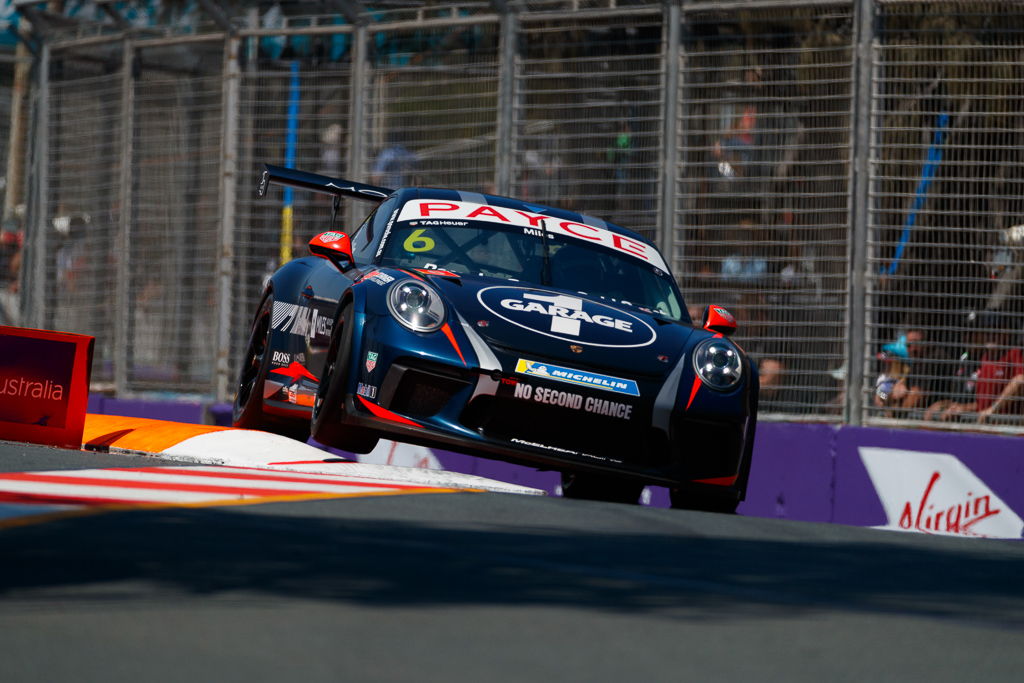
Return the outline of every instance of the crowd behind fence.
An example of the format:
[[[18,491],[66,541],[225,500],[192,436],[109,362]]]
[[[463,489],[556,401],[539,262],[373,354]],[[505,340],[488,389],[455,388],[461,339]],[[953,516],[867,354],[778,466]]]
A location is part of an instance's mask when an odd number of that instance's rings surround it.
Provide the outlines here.
[[[526,2],[368,7],[357,21],[293,15],[269,29],[262,5],[230,18],[231,30],[159,35],[110,29],[43,35],[33,80],[27,248],[22,261],[22,323],[97,335],[94,384],[123,395],[171,391],[230,400],[239,357],[266,276],[329,224],[330,202],[295,192],[288,233],[280,194],[256,201],[254,189],[261,162],[270,162],[383,185],[412,184],[494,192],[581,211],[637,230],[664,250],[692,309],[718,302],[741,320],[736,338],[762,366],[762,418],[1020,431],[1024,429],[1024,162],[1024,4],[1013,2],[863,0],[802,2],[594,2]],[[351,205],[343,218],[353,226],[366,207]]]

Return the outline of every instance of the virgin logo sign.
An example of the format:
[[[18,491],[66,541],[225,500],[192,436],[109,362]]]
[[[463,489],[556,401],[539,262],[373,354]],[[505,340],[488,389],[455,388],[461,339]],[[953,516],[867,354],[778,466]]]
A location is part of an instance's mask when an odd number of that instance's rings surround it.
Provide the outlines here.
[[[936,532],[940,533],[974,535],[972,529],[975,525],[1002,512],[1001,508],[993,508],[990,494],[974,497],[972,492],[968,492],[965,499],[946,508],[936,510],[931,498],[932,493],[941,478],[941,472],[934,471],[918,502],[906,501],[898,523],[900,528],[906,530],[911,529],[927,533]]]
[[[911,451],[887,448],[860,447],[859,453],[887,514],[888,522],[883,528],[934,534],[1020,539],[1024,530],[1024,521],[959,460],[952,454]]]

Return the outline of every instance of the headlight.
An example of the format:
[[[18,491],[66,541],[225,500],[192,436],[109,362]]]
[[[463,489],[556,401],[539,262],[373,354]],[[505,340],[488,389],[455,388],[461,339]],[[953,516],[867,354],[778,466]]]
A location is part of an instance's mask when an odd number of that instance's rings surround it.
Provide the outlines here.
[[[743,363],[742,357],[738,349],[726,339],[706,339],[696,347],[693,356],[694,369],[704,384],[713,389],[721,391],[726,391],[735,387],[741,379]]]
[[[388,306],[391,313],[400,323],[411,330],[419,332],[431,332],[440,328],[445,318],[445,308],[440,296],[428,286],[415,280],[408,279],[397,282],[391,286],[388,298]]]

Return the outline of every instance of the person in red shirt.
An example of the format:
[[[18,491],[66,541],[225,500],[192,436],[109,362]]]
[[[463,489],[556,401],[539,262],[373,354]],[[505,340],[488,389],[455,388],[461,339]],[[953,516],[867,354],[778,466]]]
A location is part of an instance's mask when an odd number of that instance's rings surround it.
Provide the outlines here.
[[[983,360],[976,387],[976,408],[978,412],[978,423],[985,423],[994,415],[1007,413],[1020,414],[1022,405],[1019,399],[1024,391],[1024,353],[1018,348],[1011,348],[997,361],[986,366]]]
[[[925,418],[946,421],[968,418],[968,414],[976,413],[978,422],[984,423],[996,414],[1020,414],[1024,408],[1024,402],[1017,399],[1024,393],[1024,351],[1018,346],[1011,346],[1011,334],[1004,325],[1007,321],[1001,316],[997,317],[989,313],[977,332],[983,344],[983,348],[979,363],[967,382],[967,386],[972,392],[968,400],[941,401],[930,406]]]

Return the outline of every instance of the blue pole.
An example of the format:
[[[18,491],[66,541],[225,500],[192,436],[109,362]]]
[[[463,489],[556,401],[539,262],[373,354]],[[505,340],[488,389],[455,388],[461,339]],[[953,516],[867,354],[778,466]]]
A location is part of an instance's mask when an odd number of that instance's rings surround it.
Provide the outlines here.
[[[892,262],[882,272],[886,275],[894,275],[910,238],[912,229],[916,223],[917,214],[923,208],[930,184],[942,159],[942,146],[949,121],[949,114],[943,111],[939,117],[932,144],[929,149],[927,159],[922,172],[922,176],[917,187],[914,202],[910,212],[905,220],[904,228]]]
[[[292,61],[287,116],[285,166],[294,169],[296,152],[300,90],[299,85],[299,61]],[[292,259],[293,225],[293,189],[285,186],[283,195],[282,222],[280,240],[280,263],[284,264]]]

